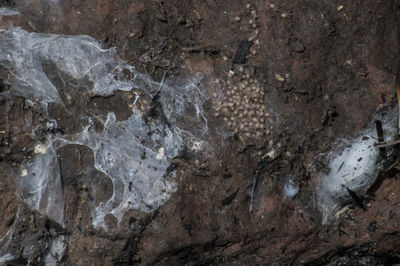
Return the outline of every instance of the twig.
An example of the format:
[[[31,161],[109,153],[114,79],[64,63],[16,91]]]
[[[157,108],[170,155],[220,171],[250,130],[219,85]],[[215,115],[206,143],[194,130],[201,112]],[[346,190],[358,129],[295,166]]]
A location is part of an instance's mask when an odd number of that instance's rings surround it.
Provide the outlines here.
[[[185,51],[192,51],[201,50],[208,47],[209,46],[211,45],[197,45],[199,46],[186,47],[182,47],[182,50]]]
[[[378,142],[373,145],[377,147],[379,148],[386,147],[388,147],[393,146],[399,144],[400,144],[400,139],[394,139],[396,140],[391,140],[384,142]]]

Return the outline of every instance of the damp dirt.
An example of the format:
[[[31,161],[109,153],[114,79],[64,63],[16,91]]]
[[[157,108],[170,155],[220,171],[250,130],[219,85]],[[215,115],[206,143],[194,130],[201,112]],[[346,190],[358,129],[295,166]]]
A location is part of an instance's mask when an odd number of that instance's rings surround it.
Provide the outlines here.
[[[387,149],[388,166],[375,144],[378,140],[374,120],[382,120],[385,142],[395,138],[397,113],[395,83],[399,59],[397,29],[400,5],[395,1],[229,1],[144,1],[57,1],[51,0],[28,1],[0,1],[0,263],[15,265],[286,265],[385,265],[399,263],[399,177],[396,146]]]

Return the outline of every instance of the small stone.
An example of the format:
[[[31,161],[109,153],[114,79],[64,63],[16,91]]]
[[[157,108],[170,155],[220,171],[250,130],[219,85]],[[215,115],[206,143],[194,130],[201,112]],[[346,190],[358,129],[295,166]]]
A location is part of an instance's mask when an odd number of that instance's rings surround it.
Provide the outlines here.
[[[49,232],[52,237],[57,237],[57,233],[55,229],[54,228],[50,228]]]
[[[296,53],[300,53],[304,52],[305,49],[301,42],[297,41],[296,42],[295,41],[293,45],[293,49]]]
[[[267,154],[263,156],[263,158],[267,158],[272,161],[272,160],[276,159],[278,155],[277,151],[273,148],[267,153]]]
[[[72,100],[72,96],[68,94],[66,96],[67,101],[71,101]]]

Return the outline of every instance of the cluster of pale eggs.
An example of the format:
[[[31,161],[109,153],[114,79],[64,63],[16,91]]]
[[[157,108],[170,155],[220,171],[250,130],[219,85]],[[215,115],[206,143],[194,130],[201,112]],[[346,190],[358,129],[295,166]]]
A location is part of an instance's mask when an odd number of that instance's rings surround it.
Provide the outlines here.
[[[234,70],[228,71],[226,80],[215,79],[216,90],[213,94],[214,108],[214,115],[222,119],[230,130],[242,137],[257,139],[270,134],[267,121],[270,116],[264,103],[264,89],[258,80],[250,75],[250,73],[243,66],[239,66]],[[260,33],[256,10],[248,3],[246,7],[249,12],[249,19],[248,23],[253,30],[247,40],[253,43],[248,56],[256,55],[260,48],[260,43],[258,38]],[[237,15],[234,19],[237,23],[243,19]],[[228,57],[223,57],[223,61],[227,61]]]
[[[225,80],[215,79],[216,88],[216,92],[213,93],[214,109],[214,116],[222,119],[230,130],[242,137],[257,139],[267,134],[270,134],[270,130],[267,127],[267,122],[270,115],[264,103],[264,89],[258,80],[254,78],[242,66],[237,67],[237,74],[230,70],[227,74],[227,79]]]

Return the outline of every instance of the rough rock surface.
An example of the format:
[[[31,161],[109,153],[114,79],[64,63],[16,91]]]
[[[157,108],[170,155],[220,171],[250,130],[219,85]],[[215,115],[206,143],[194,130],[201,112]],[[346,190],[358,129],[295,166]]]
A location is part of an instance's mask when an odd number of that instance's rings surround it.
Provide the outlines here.
[[[132,210],[126,212],[119,224],[112,214],[104,218],[108,230],[92,226],[91,205],[107,201],[112,195],[113,184],[105,174],[95,168],[93,152],[86,146],[74,144],[59,148],[58,153],[64,200],[64,225],[59,224],[27,206],[19,196],[18,185],[20,164],[33,158],[36,141],[31,138],[31,128],[38,128],[50,118],[56,119],[63,132],[50,132],[54,134],[79,132],[82,111],[88,110],[104,120],[109,111],[116,113],[117,121],[124,120],[132,114],[128,105],[133,93],[119,91],[109,97],[73,95],[74,106],[50,104],[48,113],[27,103],[24,98],[12,95],[8,81],[13,72],[0,65],[0,251],[13,255],[8,262],[19,265],[44,263],[52,239],[65,235],[66,251],[59,264],[74,265],[385,265],[400,262],[400,208],[400,181],[397,166],[379,175],[379,182],[375,183],[364,197],[365,211],[351,202],[348,209],[324,225],[316,196],[320,170],[325,167],[318,156],[332,149],[337,140],[357,135],[373,118],[378,111],[395,106],[395,80],[399,59],[398,27],[400,2],[393,0],[369,0],[339,1],[335,0],[229,1],[168,1],[122,0],[110,1],[2,0],[0,6],[19,11],[18,15],[0,16],[0,43],[3,30],[19,27],[31,32],[92,36],[107,48],[116,47],[117,55],[156,81],[191,77],[200,71],[204,76],[200,85],[209,97],[204,106],[208,124],[208,147],[200,154],[183,153],[170,161],[179,177],[177,190],[164,205],[149,213]],[[269,111],[265,126],[268,130],[259,135],[236,134],[223,118],[215,115],[213,94],[217,89],[223,98],[230,96],[224,86],[215,88],[217,79],[222,83],[230,80],[229,71],[241,72],[233,60],[240,42],[248,38],[254,41],[243,67],[245,72],[263,88],[262,103]],[[283,191],[289,181],[299,191],[289,198]],[[49,76],[54,67],[48,66]],[[252,38],[258,29],[257,39]],[[10,236],[10,241],[1,241]]]

